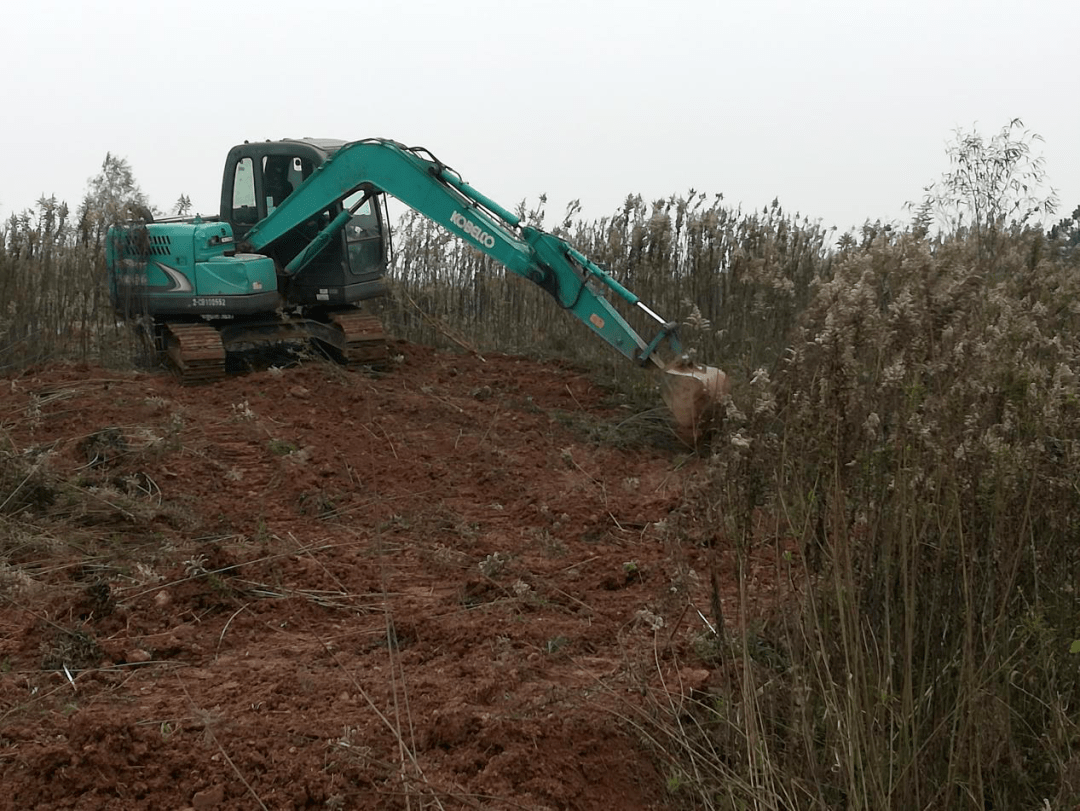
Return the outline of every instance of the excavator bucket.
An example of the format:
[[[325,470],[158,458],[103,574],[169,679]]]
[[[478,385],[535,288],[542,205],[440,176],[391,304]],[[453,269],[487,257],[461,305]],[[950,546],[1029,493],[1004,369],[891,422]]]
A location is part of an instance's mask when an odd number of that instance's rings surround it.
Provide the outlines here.
[[[685,360],[677,360],[662,370],[661,389],[662,397],[672,413],[680,432],[695,440],[704,435],[723,397],[729,390],[730,384],[726,374],[720,368],[695,364]]]

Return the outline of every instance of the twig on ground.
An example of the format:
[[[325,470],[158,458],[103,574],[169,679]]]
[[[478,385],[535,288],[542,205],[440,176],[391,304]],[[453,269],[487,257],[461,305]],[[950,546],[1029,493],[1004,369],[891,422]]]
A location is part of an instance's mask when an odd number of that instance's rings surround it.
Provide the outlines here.
[[[203,728],[218,749],[222,756],[261,808],[265,811],[270,811],[249,783],[245,778],[216,737],[210,723],[206,721],[206,716],[194,701],[183,682],[178,676],[177,681],[192,707],[204,720]]]

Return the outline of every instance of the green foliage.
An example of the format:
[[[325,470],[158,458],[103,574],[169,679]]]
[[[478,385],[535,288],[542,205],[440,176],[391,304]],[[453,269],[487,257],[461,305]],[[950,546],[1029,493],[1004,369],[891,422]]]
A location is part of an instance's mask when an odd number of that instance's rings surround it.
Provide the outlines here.
[[[298,450],[294,444],[285,440],[275,439],[270,439],[267,443],[267,447],[270,453],[275,456],[287,456],[294,453]]]

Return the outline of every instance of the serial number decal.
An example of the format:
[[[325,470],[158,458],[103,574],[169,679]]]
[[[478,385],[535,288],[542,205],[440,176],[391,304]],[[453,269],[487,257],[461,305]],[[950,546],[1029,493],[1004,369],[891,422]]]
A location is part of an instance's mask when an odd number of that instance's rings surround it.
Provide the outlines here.
[[[220,307],[222,308],[226,306],[226,299],[223,297],[196,297],[192,299],[192,306],[197,307]]]

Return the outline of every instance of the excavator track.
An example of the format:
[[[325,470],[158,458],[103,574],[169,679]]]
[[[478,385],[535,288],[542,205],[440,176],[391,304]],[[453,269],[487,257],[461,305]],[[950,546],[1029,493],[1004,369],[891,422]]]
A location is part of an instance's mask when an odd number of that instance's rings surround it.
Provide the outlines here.
[[[180,323],[166,323],[164,326],[165,352],[172,366],[185,385],[210,383],[222,379],[226,376],[225,360],[226,354],[219,330],[206,324]]]
[[[332,313],[329,320],[344,332],[346,343],[344,353],[346,362],[352,363],[377,366],[386,363],[389,357],[389,351],[386,335],[381,321],[375,316],[359,312],[345,312]]]

